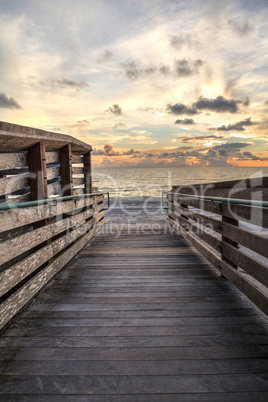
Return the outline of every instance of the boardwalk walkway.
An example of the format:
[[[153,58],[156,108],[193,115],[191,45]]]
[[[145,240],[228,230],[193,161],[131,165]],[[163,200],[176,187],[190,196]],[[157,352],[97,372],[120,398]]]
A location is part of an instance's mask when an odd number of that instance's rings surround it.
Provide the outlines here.
[[[104,228],[103,232],[88,246],[38,295],[36,299],[4,332],[0,342],[1,363],[0,390],[0,401],[79,401],[108,401],[117,402],[150,401],[264,401],[268,400],[267,363],[268,326],[266,317],[230,283],[220,276],[198,253],[176,234],[164,233],[152,234],[149,229],[145,233],[123,230],[119,238],[112,237]]]

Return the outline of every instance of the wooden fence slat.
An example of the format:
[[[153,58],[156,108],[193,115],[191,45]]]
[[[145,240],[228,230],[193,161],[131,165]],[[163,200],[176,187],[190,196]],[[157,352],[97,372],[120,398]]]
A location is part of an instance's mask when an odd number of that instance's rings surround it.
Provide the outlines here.
[[[0,170],[12,169],[15,167],[23,167],[28,166],[27,152],[22,152],[18,153],[0,153]]]
[[[196,237],[188,232],[184,231],[178,224],[169,217],[168,216],[168,220],[171,226],[187,240],[191,244],[215,267],[220,270],[221,274],[227,279],[229,280],[239,289],[254,303],[268,315],[268,293],[267,289],[263,289],[263,286],[259,286],[258,284],[251,280],[249,276],[238,271],[220,258],[201,241]]]
[[[93,198],[82,198],[82,199],[60,202],[56,205],[52,203],[36,206],[25,208],[12,209],[5,211],[0,211],[0,233],[10,230],[14,228],[26,225],[41,220],[66,213],[73,210],[77,210],[81,208],[84,208],[93,204]]]
[[[66,218],[74,224],[83,223],[83,224],[75,228],[71,231],[35,252],[18,263],[0,273],[0,297],[7,292],[42,265],[60,252],[65,247],[70,244],[82,235],[84,234],[100,220],[105,217],[105,211],[102,212],[95,217],[89,220],[92,215],[92,209],[79,215],[77,219],[72,218],[72,219]],[[84,224],[83,221],[88,220]],[[67,222],[65,227],[68,227]]]
[[[80,223],[81,224],[86,219],[93,215],[92,209],[84,211],[86,212],[62,220],[58,222],[49,224],[46,225],[29,232],[25,233],[20,236],[6,241],[1,244],[2,250],[0,257],[0,265],[12,259],[26,251],[63,232]]]
[[[84,175],[84,167],[78,167],[74,166],[72,167],[73,173],[73,175]]]
[[[50,264],[30,280],[21,288],[12,295],[0,305],[0,329],[30,300],[35,295],[39,292],[46,283],[70,261],[96,234],[98,232],[105,222],[105,218],[94,227],[90,231],[58,257]]]
[[[26,202],[31,200],[31,194],[30,192],[26,192],[25,194],[17,196],[7,197],[6,201],[0,204],[3,205],[12,203],[19,203]]]
[[[77,177],[73,178],[73,182],[74,186],[83,185],[85,184],[85,179],[83,177],[79,178],[75,178]]]
[[[264,265],[262,262],[258,261],[253,257],[248,255],[242,251],[227,243],[222,243],[222,255],[242,269],[264,285],[268,287],[268,266]]]
[[[222,222],[223,227],[222,234],[227,238],[252,250],[257,253],[267,258],[268,258],[268,238],[266,238],[248,230],[237,227],[230,224],[226,222]]]
[[[50,180],[54,179],[55,178],[60,176],[60,167],[55,167],[51,168],[47,167],[47,179]]]
[[[29,173],[25,173],[23,174],[11,176],[10,177],[0,178],[0,196],[13,193],[14,192],[21,189],[29,186]]]
[[[74,154],[72,156],[72,163],[75,164],[83,164],[83,156]]]
[[[221,221],[207,215],[202,214],[197,212],[190,209],[186,209],[180,206],[173,203],[168,203],[168,208],[179,213],[181,212],[179,211],[183,211],[184,215],[188,217],[190,219],[195,221],[199,224],[206,226],[220,234],[222,233],[222,226]]]
[[[264,228],[268,228],[268,208],[264,208],[244,205],[223,203],[222,206],[222,212],[224,216],[232,218],[253,224]]]
[[[221,215],[221,207],[219,202],[215,202],[203,200],[193,199],[194,198],[181,197],[183,204],[194,207],[198,209],[204,210],[210,212]],[[180,197],[172,195],[168,195],[168,200],[172,202],[180,202],[179,199]]]
[[[52,163],[59,163],[59,152],[57,151],[49,151],[45,153],[46,161],[47,164]]]
[[[56,181],[56,182],[48,184],[47,187],[47,191],[48,197],[50,197],[54,195],[61,195],[61,185],[60,181]]]
[[[217,238],[207,231],[207,229],[204,229],[198,225],[195,224],[188,221],[188,220],[181,216],[171,211],[168,212],[169,216],[175,221],[177,221],[184,231],[189,232],[198,233],[198,237],[205,241],[208,244],[212,247],[219,252],[221,249],[221,240],[217,239]]]

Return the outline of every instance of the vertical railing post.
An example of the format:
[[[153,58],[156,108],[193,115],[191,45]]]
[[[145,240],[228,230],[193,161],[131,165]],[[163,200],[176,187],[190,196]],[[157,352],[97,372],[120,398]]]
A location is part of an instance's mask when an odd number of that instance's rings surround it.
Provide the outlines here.
[[[28,149],[28,161],[29,171],[30,183],[31,201],[40,200],[48,198],[47,179],[46,161],[45,146],[44,142],[39,142],[34,145]],[[46,225],[50,222],[46,219],[34,223],[32,228],[37,229]],[[35,248],[37,250],[43,247],[43,246],[51,243],[51,238]]]
[[[30,182],[31,200],[33,201],[47,198],[48,195],[47,190],[47,180],[46,163],[45,146],[43,142],[39,142],[28,149],[28,159]]]
[[[90,151],[83,155],[84,170],[85,188],[85,193],[88,194],[92,193],[92,170],[91,155],[91,151]]]
[[[238,220],[235,219],[224,215],[225,208],[227,204],[221,204],[222,215],[223,229],[222,229],[224,234],[225,232],[225,237],[223,234],[222,237],[222,253],[221,251],[222,260],[226,261],[228,264],[235,268],[237,268],[237,265],[224,256],[224,243],[230,244],[231,245],[236,248],[238,248],[238,243],[231,240],[226,236],[226,232],[224,230],[224,223],[228,223],[229,224],[237,227],[238,225]]]
[[[61,190],[62,196],[68,196],[73,195],[73,185],[72,164],[72,156],[71,145],[69,144],[60,149],[59,152],[60,165],[61,183]]]

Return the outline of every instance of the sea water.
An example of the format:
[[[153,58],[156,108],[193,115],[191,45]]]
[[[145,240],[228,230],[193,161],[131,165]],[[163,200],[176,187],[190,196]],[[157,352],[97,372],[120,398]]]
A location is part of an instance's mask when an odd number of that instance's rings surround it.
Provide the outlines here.
[[[117,199],[121,198],[133,200],[142,200],[149,197],[154,198],[160,198],[163,191],[170,189],[172,185],[182,185],[203,184],[208,183],[257,177],[264,176],[268,176],[268,168],[232,167],[164,167],[159,168],[95,168],[93,172],[93,186],[97,187],[101,191],[110,193],[111,199]]]

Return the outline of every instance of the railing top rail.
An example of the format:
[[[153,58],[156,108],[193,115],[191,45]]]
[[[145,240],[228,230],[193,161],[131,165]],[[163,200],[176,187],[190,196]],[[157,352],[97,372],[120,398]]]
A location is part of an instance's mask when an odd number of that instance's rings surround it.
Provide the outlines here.
[[[49,198],[40,200],[29,201],[20,203],[12,203],[1,205],[0,203],[0,212],[3,211],[13,209],[22,208],[26,208],[34,206],[42,205],[52,203],[65,201],[73,199],[82,198],[86,198],[90,197],[103,195],[107,194],[108,196],[108,209],[109,207],[109,192],[100,192],[96,193],[93,193],[74,195],[58,197]]]
[[[44,142],[47,151],[54,151],[59,149],[68,144],[72,145],[72,152],[75,154],[83,154],[92,151],[92,146],[80,140],[69,135],[57,133],[31,127],[18,125],[16,124],[0,121],[0,140],[1,152],[19,152],[28,150],[30,147],[39,142]]]
[[[165,191],[162,193],[166,193],[170,195],[175,195],[181,197],[192,198],[217,202],[223,203],[236,204],[240,204],[244,205],[255,206],[264,208],[268,207],[268,201],[248,200],[231,198],[227,198],[215,197],[205,196],[193,195],[180,193]]]

